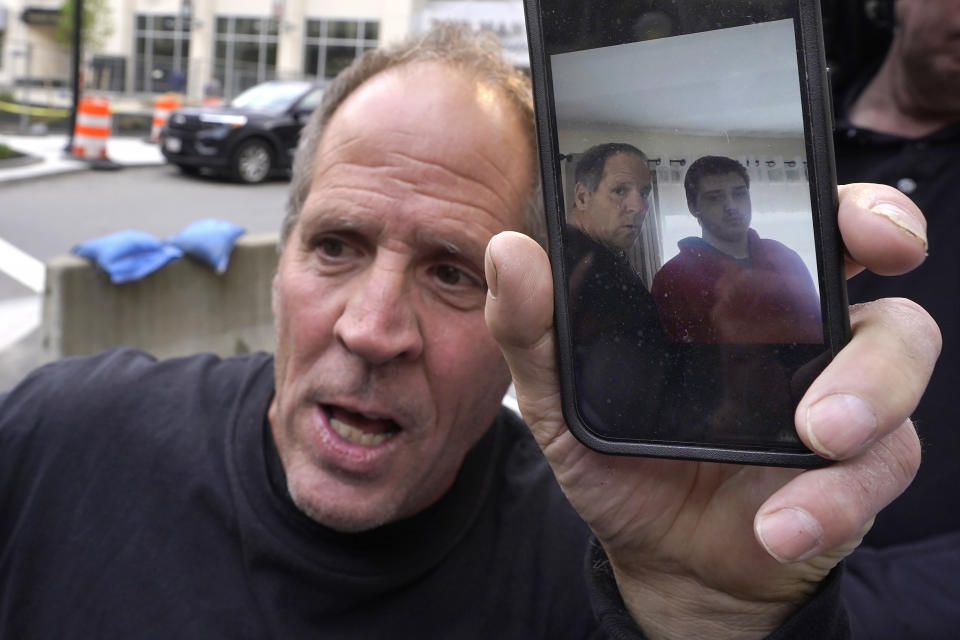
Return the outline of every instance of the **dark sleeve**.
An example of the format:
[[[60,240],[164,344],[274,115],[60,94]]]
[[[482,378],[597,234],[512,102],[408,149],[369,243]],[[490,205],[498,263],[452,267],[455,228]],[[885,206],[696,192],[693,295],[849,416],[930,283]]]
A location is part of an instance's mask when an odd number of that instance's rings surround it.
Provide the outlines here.
[[[846,612],[841,603],[840,591],[842,568],[838,567],[832,571],[816,593],[779,628],[769,636],[767,640],[847,640],[851,637],[849,624]],[[614,640],[644,640],[645,636],[628,613],[618,591],[609,562],[599,544],[594,540],[589,548],[587,560],[591,605],[605,635],[601,636]]]
[[[588,578],[588,588],[590,592],[590,601],[595,615],[600,624],[601,632],[595,636],[596,639],[607,638],[611,640],[644,640],[645,637],[626,609],[615,582],[609,561],[599,543],[594,538],[590,544],[586,558]]]
[[[928,640],[956,638],[960,625],[960,532],[954,532],[912,543],[881,548],[860,547],[847,561],[847,570],[843,579],[843,598],[850,615],[854,638],[877,640],[912,638],[923,638]]]

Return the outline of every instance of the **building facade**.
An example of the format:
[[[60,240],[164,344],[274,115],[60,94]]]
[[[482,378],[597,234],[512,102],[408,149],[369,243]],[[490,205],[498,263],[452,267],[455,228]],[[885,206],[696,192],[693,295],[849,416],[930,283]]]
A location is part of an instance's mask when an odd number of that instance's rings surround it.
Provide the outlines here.
[[[111,33],[100,45],[84,50],[84,84],[88,90],[146,98],[169,90],[185,94],[190,101],[217,94],[229,99],[250,86],[271,79],[304,78],[331,78],[365,50],[395,41],[441,20],[459,22],[496,31],[516,64],[526,65],[526,44],[521,0],[430,1],[426,0],[105,0],[108,10],[98,18],[107,22]],[[0,87],[18,93],[24,101],[49,104],[69,93],[70,47],[57,41],[55,33],[62,0],[0,0]]]

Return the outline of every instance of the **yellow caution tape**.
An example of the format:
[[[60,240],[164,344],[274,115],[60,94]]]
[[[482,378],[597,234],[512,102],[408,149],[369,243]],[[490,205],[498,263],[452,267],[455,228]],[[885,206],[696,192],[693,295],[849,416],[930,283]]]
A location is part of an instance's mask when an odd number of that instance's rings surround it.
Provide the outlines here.
[[[35,107],[0,101],[0,111],[6,111],[11,113],[24,114],[42,117],[66,117],[70,112],[70,110],[61,108]]]

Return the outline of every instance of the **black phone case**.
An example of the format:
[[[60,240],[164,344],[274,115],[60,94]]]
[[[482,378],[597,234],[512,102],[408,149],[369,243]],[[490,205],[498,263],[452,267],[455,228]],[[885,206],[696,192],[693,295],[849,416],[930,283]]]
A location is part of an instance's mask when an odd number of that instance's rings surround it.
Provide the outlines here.
[[[553,271],[557,344],[564,417],[572,433],[586,446],[604,453],[748,464],[799,467],[821,466],[830,463],[804,447],[784,447],[778,442],[727,445],[682,439],[611,436],[586,421],[579,405],[573,370],[572,328],[568,300],[568,273],[564,258],[565,238],[560,156],[549,53],[544,43],[543,13],[588,5],[590,0],[568,1],[524,0],[537,126],[538,143],[551,265]],[[843,271],[843,250],[836,221],[838,202],[832,140],[832,115],[818,3],[814,0],[796,0],[797,16],[795,23],[808,170],[814,214],[814,227],[823,318],[824,352],[817,370],[821,370],[849,339],[850,331]],[[642,393],[642,380],[636,387]]]

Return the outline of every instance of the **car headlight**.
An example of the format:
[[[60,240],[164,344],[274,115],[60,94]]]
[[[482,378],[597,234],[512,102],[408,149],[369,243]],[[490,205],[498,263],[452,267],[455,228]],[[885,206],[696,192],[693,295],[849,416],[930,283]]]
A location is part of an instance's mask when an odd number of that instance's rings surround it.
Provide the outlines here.
[[[234,128],[244,126],[248,120],[246,116],[229,114],[200,114],[199,118],[202,123],[227,125]]]

